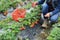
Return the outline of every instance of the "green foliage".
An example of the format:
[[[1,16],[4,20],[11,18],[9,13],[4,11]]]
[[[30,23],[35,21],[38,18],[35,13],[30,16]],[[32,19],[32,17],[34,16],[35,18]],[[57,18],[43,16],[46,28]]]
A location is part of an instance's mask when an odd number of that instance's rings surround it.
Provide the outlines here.
[[[29,3],[23,6],[23,8],[28,9],[32,8],[31,7],[31,3],[29,1]]]
[[[22,25],[22,26],[29,25],[30,25],[34,22],[40,19],[40,15],[39,17],[40,11],[40,7],[37,6],[35,9],[31,10],[31,12],[30,13],[26,13],[26,14],[25,18],[20,18],[19,20]]]
[[[35,9],[32,10],[31,11],[30,13],[26,13],[26,15],[25,18],[22,19],[21,18],[19,19],[20,22],[16,22],[11,19],[11,18],[8,17],[7,19],[0,21],[0,29],[3,29],[4,33],[2,34],[0,33],[0,40],[16,40],[17,34],[18,34],[18,32],[20,32],[20,27],[26,26],[25,25],[30,25],[32,22],[34,22],[37,20],[41,17],[39,15],[40,14],[40,7],[37,6],[37,7],[35,7]],[[2,11],[3,12],[6,11],[10,7],[12,6],[12,7],[16,7],[17,3],[19,3],[19,1],[21,2],[21,0],[7,0],[7,1],[6,0],[0,0],[0,13]],[[27,9],[31,8],[31,3],[28,4],[25,8]],[[28,40],[27,38],[26,40]],[[23,7],[24,8],[24,7]]]
[[[59,24],[60,26],[59,22],[57,25],[57,22],[54,26],[53,30],[52,28],[50,35],[46,38],[49,40],[60,40],[60,30],[59,26],[60,28]]]
[[[14,21],[10,18],[8,18],[4,20],[0,21],[0,29],[3,29],[5,33],[1,35],[0,36],[0,40],[15,40],[17,36],[18,32],[20,32],[20,27],[22,27],[26,25],[30,25],[33,21],[34,22],[40,18],[41,17],[37,14],[40,14],[38,10],[39,10],[39,7],[37,5],[36,9],[31,10],[31,12],[30,13],[26,13],[25,19],[24,17],[23,19],[21,18],[18,20],[21,22],[16,22]],[[36,13],[36,11],[37,11],[37,12]]]
[[[19,27],[20,27],[19,23],[14,21],[10,18],[7,18],[7,19],[0,21],[0,29],[3,29],[4,33],[5,34],[0,35],[0,40],[15,40],[18,32],[20,32]]]
[[[7,10],[11,7],[16,8],[16,7],[20,2],[24,2],[26,0],[6,0],[8,1],[4,0],[0,0],[0,12],[3,12]],[[31,7],[31,3],[28,3],[28,4],[24,6],[24,8],[29,9]]]
[[[11,6],[15,8],[16,7],[18,2],[20,1],[18,0],[6,0],[8,1],[4,0],[0,0],[0,12],[5,12],[3,11],[9,10],[7,9],[11,7]]]

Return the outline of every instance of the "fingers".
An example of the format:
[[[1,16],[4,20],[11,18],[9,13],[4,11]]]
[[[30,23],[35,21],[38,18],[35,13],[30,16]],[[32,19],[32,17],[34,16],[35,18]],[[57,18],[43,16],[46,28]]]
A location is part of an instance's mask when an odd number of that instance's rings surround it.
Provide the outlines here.
[[[50,13],[48,13],[44,16],[46,17],[50,17]]]

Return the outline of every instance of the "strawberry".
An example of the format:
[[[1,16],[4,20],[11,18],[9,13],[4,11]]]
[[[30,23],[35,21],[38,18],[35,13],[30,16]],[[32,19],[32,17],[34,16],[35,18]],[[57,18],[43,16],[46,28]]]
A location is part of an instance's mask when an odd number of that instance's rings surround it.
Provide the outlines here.
[[[26,28],[25,27],[21,27],[20,30],[25,30]]]
[[[6,10],[3,15],[6,16],[8,13]]]
[[[35,24],[36,23],[32,23],[30,27],[32,27],[33,28]]]

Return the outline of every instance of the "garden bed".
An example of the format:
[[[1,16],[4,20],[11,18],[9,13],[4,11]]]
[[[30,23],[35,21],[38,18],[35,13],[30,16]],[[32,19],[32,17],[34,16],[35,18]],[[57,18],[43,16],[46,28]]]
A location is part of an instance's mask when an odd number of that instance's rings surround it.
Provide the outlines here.
[[[0,15],[1,15],[1,20],[0,20],[0,40],[60,40],[60,31],[59,30],[60,28],[59,27],[60,27],[60,23],[59,23],[60,21],[57,23],[50,28],[49,29],[43,29],[43,28],[41,28],[41,23],[42,23],[42,21],[40,21],[40,13],[41,13],[41,10],[40,9],[41,9],[41,6],[40,5],[35,7],[35,8],[31,7],[33,1],[28,1],[28,2],[24,0],[21,1],[21,0],[18,0],[16,1],[16,0],[11,1],[11,0],[6,1],[6,0],[2,0],[0,1],[1,4],[0,4],[0,12],[1,14]],[[20,17],[20,18],[18,18],[18,21],[15,20],[13,17],[12,13],[17,9],[19,9],[19,11],[21,11],[20,9],[25,9],[26,10],[26,13],[25,16],[22,18]],[[5,15],[3,16],[2,13]],[[6,5],[4,3],[6,3]],[[16,14],[18,14],[17,12]],[[34,0],[35,1],[35,0]],[[27,2],[27,3],[26,2]],[[3,4],[3,5],[2,5]],[[3,6],[3,7],[2,7]],[[15,16],[16,17],[16,16]],[[14,19],[14,20],[13,19]],[[40,22],[40,23],[39,22]]]

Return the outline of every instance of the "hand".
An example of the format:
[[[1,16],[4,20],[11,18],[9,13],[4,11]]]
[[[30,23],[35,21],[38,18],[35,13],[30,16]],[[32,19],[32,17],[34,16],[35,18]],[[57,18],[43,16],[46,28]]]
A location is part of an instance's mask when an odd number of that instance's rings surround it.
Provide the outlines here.
[[[49,18],[50,17],[50,13],[48,13],[44,16],[47,17]]]
[[[36,7],[37,2],[33,2],[32,5],[32,7]]]

